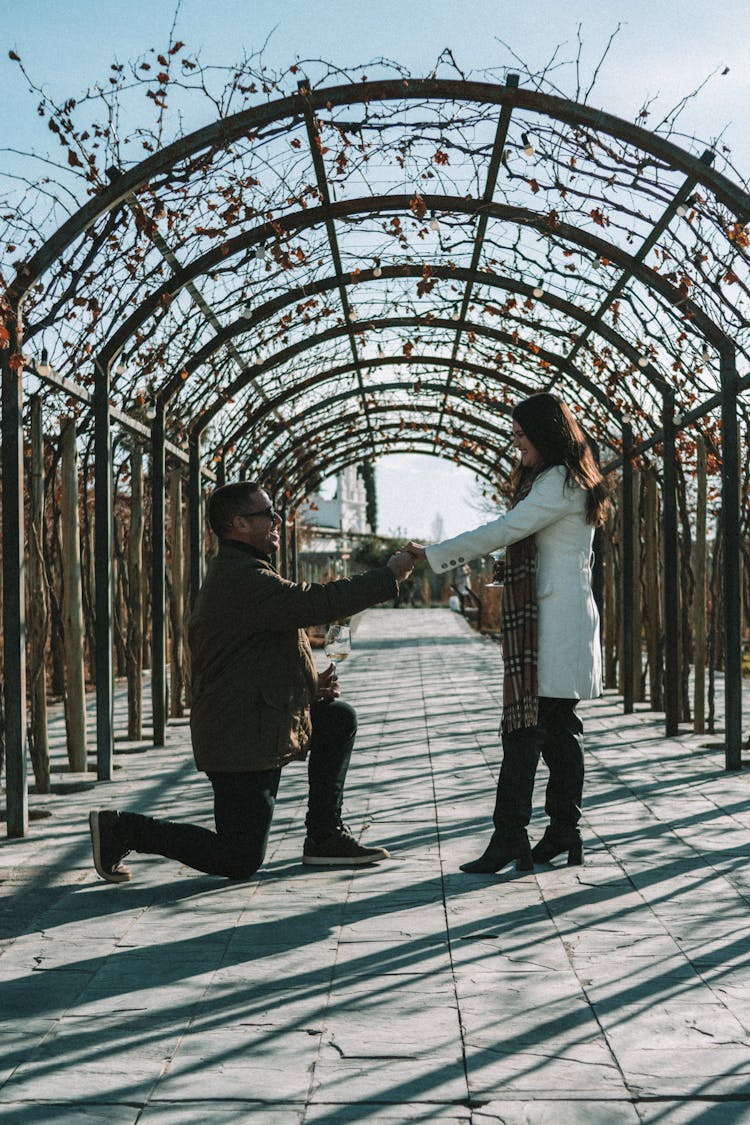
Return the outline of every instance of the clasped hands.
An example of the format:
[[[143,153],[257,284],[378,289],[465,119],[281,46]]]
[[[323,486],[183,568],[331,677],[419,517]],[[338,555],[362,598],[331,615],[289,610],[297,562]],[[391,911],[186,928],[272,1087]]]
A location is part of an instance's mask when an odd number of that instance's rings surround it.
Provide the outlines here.
[[[416,562],[426,560],[425,546],[410,540],[406,545],[388,559],[387,565],[399,582],[403,581],[411,575]]]

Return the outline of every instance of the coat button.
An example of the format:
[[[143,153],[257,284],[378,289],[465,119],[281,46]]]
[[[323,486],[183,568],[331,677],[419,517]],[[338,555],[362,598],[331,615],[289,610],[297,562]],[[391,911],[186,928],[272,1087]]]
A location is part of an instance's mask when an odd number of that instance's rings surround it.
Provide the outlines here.
[[[459,556],[458,561],[459,563],[463,563],[464,562],[464,558],[463,556]]]
[[[448,564],[444,562],[442,565],[442,569],[447,569],[448,565]]]
[[[454,566],[456,565],[456,561],[457,560],[453,559],[451,560],[450,561],[450,566]]]

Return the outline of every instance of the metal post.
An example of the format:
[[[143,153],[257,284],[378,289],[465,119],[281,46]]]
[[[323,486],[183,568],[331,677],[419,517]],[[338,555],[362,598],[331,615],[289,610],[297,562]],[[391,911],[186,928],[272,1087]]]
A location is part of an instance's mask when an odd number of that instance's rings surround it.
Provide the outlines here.
[[[297,521],[296,514],[291,523],[290,552],[290,572],[289,576],[292,581],[298,582],[298,553],[297,530]]]
[[[202,481],[200,460],[201,450],[201,434],[192,430],[189,435],[189,462],[188,501],[190,558],[189,563],[190,585],[189,597],[191,607],[194,603],[202,581],[202,551],[203,529],[202,494]]]
[[[94,540],[95,570],[95,656],[97,735],[97,775],[99,780],[111,780],[114,748],[113,615],[112,534],[113,529],[112,478],[112,456],[110,410],[110,364],[96,362],[93,398],[94,426],[94,507],[95,517]]]
[[[604,545],[602,528],[600,527],[594,531],[593,546],[594,561],[592,571],[592,591],[601,622],[603,620],[604,612]]]
[[[21,357],[21,312],[16,319],[9,320],[10,346],[0,352],[2,370],[2,484],[4,677],[7,825],[8,837],[24,837],[28,831],[25,620],[24,499],[22,405],[23,399],[22,364],[15,365]]]
[[[166,723],[166,659],[165,604],[166,592],[165,571],[165,402],[157,400],[155,414],[152,424],[151,477],[152,495],[152,682],[153,745],[159,747],[165,745]]]
[[[633,508],[633,472],[632,467],[633,433],[632,426],[629,421],[625,421],[622,428],[623,446],[622,477],[622,577],[621,603],[623,622],[623,710],[626,715],[634,712],[634,661],[633,657],[634,641],[633,629],[634,607]]]
[[[725,705],[725,766],[728,771],[741,770],[742,713],[741,617],[742,611],[740,568],[740,469],[737,418],[737,374],[734,348],[728,347],[720,352],[722,443],[722,502],[724,545],[723,589],[724,601],[725,669],[724,687]]]
[[[663,556],[664,578],[665,682],[665,732],[668,737],[677,734],[679,727],[679,692],[678,671],[679,664],[678,575],[678,557],[674,414],[675,396],[672,387],[664,387],[663,392]]]
[[[280,551],[279,568],[281,575],[285,578],[289,578],[288,563],[287,516],[287,505],[285,501],[282,505],[280,513],[282,521],[281,528]]]

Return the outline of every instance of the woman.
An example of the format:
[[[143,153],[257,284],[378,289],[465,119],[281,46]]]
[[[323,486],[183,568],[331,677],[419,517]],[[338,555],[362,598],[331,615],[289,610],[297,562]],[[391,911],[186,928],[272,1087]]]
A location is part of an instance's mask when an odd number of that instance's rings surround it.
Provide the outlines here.
[[[579,700],[601,695],[601,662],[598,613],[591,589],[592,541],[595,527],[602,523],[608,507],[608,487],[596,463],[584,433],[567,406],[552,394],[537,394],[519,403],[513,411],[513,440],[520,457],[511,477],[513,507],[493,522],[428,548],[410,542],[408,549],[439,573],[503,547],[508,547],[503,605],[504,708],[501,728],[503,755],[493,819],[495,831],[482,857],[461,866],[463,871],[491,873],[515,861],[517,870],[526,871],[567,851],[568,864],[583,863],[583,847],[578,826],[584,775],[582,725],[575,711]],[[551,822],[532,851],[526,832],[531,816],[534,779],[540,751],[550,771],[545,806]]]

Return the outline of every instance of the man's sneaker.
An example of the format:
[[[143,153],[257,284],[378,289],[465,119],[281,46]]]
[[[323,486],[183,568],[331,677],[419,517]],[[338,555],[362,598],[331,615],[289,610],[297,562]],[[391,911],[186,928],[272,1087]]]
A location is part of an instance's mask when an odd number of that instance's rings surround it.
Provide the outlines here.
[[[97,872],[102,878],[111,883],[119,883],[131,880],[131,870],[126,866],[121,865],[121,861],[130,851],[118,840],[115,831],[118,813],[110,810],[91,810],[89,818],[94,865]]]
[[[342,826],[323,841],[316,841],[308,836],[305,841],[303,851],[303,863],[309,865],[331,866],[338,865],[348,866],[369,864],[390,858],[390,854],[384,847],[366,847],[357,842],[346,827]]]

